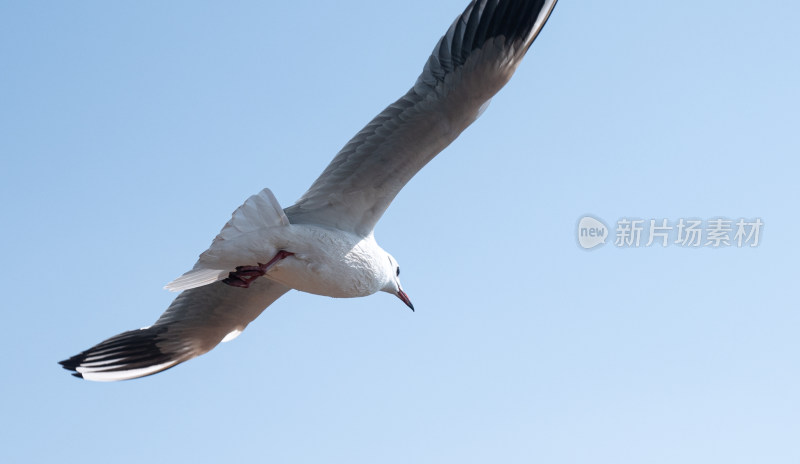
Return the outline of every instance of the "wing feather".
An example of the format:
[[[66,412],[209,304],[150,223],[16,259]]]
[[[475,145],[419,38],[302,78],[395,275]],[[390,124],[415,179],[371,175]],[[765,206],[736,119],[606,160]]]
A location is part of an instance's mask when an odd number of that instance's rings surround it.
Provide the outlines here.
[[[489,99],[505,85],[551,13],[557,0],[474,0],[454,22],[435,47],[415,85],[402,97],[390,105],[349,141],[307,191],[286,213],[293,223],[315,223],[353,232],[365,236],[369,234],[395,196],[415,174],[477,118]]]
[[[159,372],[207,352],[229,336],[241,331],[267,307],[290,289],[269,279],[257,279],[248,289],[232,287],[220,282],[182,292],[152,326],[125,332],[102,342],[60,363],[66,369],[73,371],[75,376],[97,381],[114,381],[142,377]]]
[[[184,284],[194,285],[219,278],[221,271],[251,258],[237,258],[236,252],[247,251],[251,236],[266,228],[295,223],[311,223],[333,227],[367,236],[402,186],[478,117],[490,100],[507,82],[551,13],[557,0],[474,0],[455,21],[434,48],[414,86],[377,116],[349,141],[296,204],[286,209],[284,214],[268,189],[248,200],[233,216],[196,267],[196,273],[185,278]],[[219,282],[183,291],[152,326],[119,334],[62,362],[63,367],[86,379],[102,381],[124,380],[154,374],[209,351],[221,342],[233,339],[268,306],[290,289],[278,283],[264,278],[255,280],[247,290]]]

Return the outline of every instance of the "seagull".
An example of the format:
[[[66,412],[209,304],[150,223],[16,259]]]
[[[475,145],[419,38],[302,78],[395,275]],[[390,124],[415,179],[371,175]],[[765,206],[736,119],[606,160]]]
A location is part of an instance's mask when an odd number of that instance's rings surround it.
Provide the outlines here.
[[[235,212],[191,270],[166,285],[167,290],[181,292],[153,325],[117,335],[59,363],[77,377],[94,381],[119,381],[152,375],[200,355],[238,336],[262,311],[291,289],[336,298],[364,297],[381,291],[394,294],[413,311],[414,307],[399,282],[400,268],[395,258],[377,244],[372,229],[400,190],[419,170],[446,147],[487,108],[491,98],[506,84],[551,14],[557,0],[473,0],[439,40],[411,89],[379,114],[342,148],[323,172],[295,204],[283,209],[268,188],[249,198]]]

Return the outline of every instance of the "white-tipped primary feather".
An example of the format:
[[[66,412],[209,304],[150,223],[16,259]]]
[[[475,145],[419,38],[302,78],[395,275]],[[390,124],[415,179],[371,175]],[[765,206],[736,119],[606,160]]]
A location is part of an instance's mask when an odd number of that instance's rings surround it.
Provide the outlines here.
[[[153,374],[167,369],[173,366],[179,362],[177,359],[162,363],[141,368],[132,369],[125,371],[107,371],[85,367],[77,367],[76,372],[80,374],[83,379],[101,382],[108,382],[133,379]]]

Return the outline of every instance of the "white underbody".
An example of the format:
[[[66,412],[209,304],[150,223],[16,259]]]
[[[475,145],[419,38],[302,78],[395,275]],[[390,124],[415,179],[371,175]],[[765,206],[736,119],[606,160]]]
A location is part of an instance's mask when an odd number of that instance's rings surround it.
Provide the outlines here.
[[[380,260],[386,260],[386,253],[377,244],[372,236],[363,238],[347,232],[306,225],[289,225],[276,230],[276,239],[283,245],[281,249],[295,254],[279,261],[270,268],[265,277],[297,290],[315,294],[339,298],[368,296],[378,291],[385,285],[384,269],[387,265]],[[269,261],[273,256],[267,256],[263,262]]]
[[[239,266],[258,266],[271,261],[281,250],[293,254],[274,263],[263,277],[280,283],[290,288],[309,293],[339,298],[367,296],[380,290],[394,277],[393,266],[386,252],[380,248],[370,233],[366,238],[352,232],[310,224],[290,224],[275,198],[267,188],[249,199],[238,209],[207,250],[201,254],[194,268],[165,287],[174,291],[181,291],[223,280]]]

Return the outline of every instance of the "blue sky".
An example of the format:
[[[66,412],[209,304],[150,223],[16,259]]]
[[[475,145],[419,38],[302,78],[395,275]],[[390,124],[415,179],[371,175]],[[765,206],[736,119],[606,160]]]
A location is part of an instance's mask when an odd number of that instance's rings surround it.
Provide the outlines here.
[[[219,462],[230,461],[315,462],[787,463],[800,461],[800,390],[796,263],[800,82],[796,2],[703,1],[681,10],[665,2],[561,2],[514,77],[481,118],[405,187],[375,230],[380,244],[398,259],[416,314],[387,293],[346,301],[290,292],[273,305],[236,340],[158,376],[111,385],[74,380],[55,363],[119,332],[151,324],[174,297],[161,287],[189,268],[240,203],[267,186],[285,206],[297,199],[347,140],[413,83],[434,44],[468,2],[461,0],[387,2],[343,1],[322,5],[310,2],[4,2],[0,7],[0,153],[3,231],[4,356],[0,462]],[[587,213],[612,225],[620,218],[761,218],[765,225],[757,248],[601,247],[587,252],[576,245],[576,224]]]

